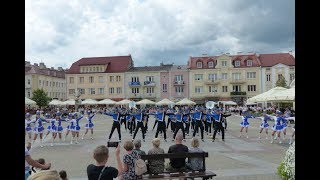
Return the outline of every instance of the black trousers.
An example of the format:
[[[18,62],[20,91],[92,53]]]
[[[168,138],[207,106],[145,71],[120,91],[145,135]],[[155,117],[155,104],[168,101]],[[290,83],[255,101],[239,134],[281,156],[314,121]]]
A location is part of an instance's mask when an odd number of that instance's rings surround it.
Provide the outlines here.
[[[195,128],[193,134],[193,138],[197,132],[199,127],[200,127],[201,135],[201,139],[203,139],[204,138],[203,133],[204,133],[204,129],[203,124],[201,120],[196,120],[195,124]]]
[[[155,138],[159,137],[158,136],[158,134],[161,130],[164,134],[164,139],[166,139],[166,125],[164,121],[158,121],[157,132],[156,130]]]
[[[185,131],[184,127],[183,122],[178,122],[177,120],[175,130],[174,132],[173,139],[175,139],[176,135],[180,128],[182,131],[183,135],[183,139],[185,139]]]
[[[189,134],[190,124],[190,122],[185,122],[185,131],[188,135]]]
[[[152,128],[153,131],[155,127],[158,122],[157,120],[156,120],[153,126],[153,130]]]
[[[129,127],[130,133],[131,135],[135,129],[136,125],[135,120],[133,117],[129,122],[128,129]]]
[[[215,137],[218,130],[220,130],[222,133],[222,140],[224,140],[225,130],[224,132],[224,127],[222,126],[222,122],[215,122],[215,128],[213,136],[213,140],[215,140]]]
[[[206,121],[205,124],[205,131],[211,133],[211,130],[212,122],[210,122]]]
[[[121,136],[120,125],[119,121],[113,121],[113,123],[111,131],[109,137],[110,140],[115,129],[116,128],[118,132],[119,138],[119,140],[121,140]]]
[[[123,118],[122,120],[121,118],[120,125],[124,124],[125,126],[125,130],[127,130],[127,122],[125,118]]]
[[[137,121],[137,125],[133,136],[133,139],[135,139],[135,137],[139,129],[140,128],[141,128],[142,134],[143,139],[145,139],[145,127],[143,126],[143,122],[141,121]]]

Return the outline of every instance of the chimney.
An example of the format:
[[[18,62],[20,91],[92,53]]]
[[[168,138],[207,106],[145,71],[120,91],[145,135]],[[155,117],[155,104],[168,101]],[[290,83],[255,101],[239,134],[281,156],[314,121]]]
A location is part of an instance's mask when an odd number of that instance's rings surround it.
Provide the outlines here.
[[[63,71],[63,68],[62,67],[58,67],[58,71]]]
[[[38,64],[36,63],[34,63],[34,66],[38,66]]]
[[[41,69],[45,69],[46,67],[42,61],[39,65],[40,70]]]

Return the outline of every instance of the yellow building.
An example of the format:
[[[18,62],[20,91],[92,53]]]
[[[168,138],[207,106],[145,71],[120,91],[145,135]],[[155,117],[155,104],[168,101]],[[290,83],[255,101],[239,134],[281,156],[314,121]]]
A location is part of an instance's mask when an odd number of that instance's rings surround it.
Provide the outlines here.
[[[25,96],[29,98],[32,98],[32,92],[37,89],[42,89],[47,93],[48,97],[61,100],[65,100],[66,98],[66,88],[65,71],[61,68],[63,67],[58,67],[58,69],[54,69],[53,67],[49,68],[46,67],[43,63],[31,65],[29,61],[25,61]]]
[[[75,99],[75,94],[79,92],[81,93],[80,99],[89,99],[87,98],[98,100],[109,98],[117,101],[125,98],[124,89],[124,72],[133,66],[133,62],[130,54],[129,56],[98,57],[83,58],[75,62],[66,73],[67,85],[67,99]]]

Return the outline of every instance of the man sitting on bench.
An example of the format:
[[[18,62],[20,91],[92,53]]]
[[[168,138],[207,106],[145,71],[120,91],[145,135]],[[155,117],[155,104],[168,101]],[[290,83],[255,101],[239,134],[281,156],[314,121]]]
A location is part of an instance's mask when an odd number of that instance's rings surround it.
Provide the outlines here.
[[[175,138],[175,142],[176,144],[169,147],[168,153],[188,152],[188,148],[187,146],[182,144],[183,136],[180,132],[179,134],[177,134]],[[186,159],[184,158],[171,158],[170,161],[169,166],[167,168],[168,171],[183,170],[187,169],[186,168]]]

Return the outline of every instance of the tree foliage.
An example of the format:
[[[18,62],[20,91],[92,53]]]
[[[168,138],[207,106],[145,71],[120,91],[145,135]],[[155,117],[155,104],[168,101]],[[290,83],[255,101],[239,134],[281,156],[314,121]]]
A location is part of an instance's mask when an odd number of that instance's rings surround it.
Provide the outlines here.
[[[282,77],[278,79],[276,83],[276,87],[281,87],[288,88],[287,82],[286,81],[284,77],[282,75]]]
[[[40,108],[46,106],[47,106],[51,99],[52,98],[48,97],[46,92],[42,89],[37,89],[32,92],[33,95],[32,100],[34,100]]]

